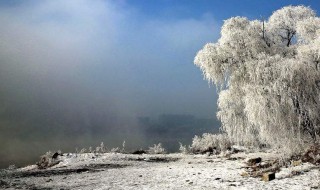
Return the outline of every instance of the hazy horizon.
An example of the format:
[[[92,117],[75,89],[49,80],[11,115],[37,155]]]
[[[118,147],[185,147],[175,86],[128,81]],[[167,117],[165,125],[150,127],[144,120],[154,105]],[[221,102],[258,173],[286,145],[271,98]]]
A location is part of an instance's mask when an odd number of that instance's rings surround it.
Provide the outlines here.
[[[207,42],[215,42],[219,37],[220,28],[224,20],[234,16],[244,16],[259,19],[262,15],[267,17],[275,10],[289,4],[301,4],[299,0],[279,2],[275,0],[254,2],[246,0],[241,2],[229,0],[225,1],[170,1],[166,0],[160,1],[70,0],[66,1],[60,0],[13,0],[11,1],[0,1],[0,146],[0,167],[10,164],[14,164],[19,160],[30,160],[49,150],[59,149],[69,151],[90,146],[96,146],[102,141],[111,146],[121,146],[123,140],[128,140],[130,145],[140,146],[152,143],[137,121],[138,117],[149,117],[157,124],[160,115],[191,115],[198,119],[209,119],[213,129],[205,128],[204,132],[214,131],[221,126],[216,118],[217,106],[217,97],[216,88],[203,79],[202,73],[193,63],[194,56]],[[196,134],[198,122],[192,121],[182,132],[187,130],[189,140]],[[305,1],[306,5],[319,11],[318,1]],[[179,136],[171,141],[177,142],[183,138]]]

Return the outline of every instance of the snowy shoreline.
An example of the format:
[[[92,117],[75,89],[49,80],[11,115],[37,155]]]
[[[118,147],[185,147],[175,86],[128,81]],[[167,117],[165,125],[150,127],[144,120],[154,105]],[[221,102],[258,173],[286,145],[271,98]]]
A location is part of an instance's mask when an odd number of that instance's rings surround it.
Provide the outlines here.
[[[113,153],[96,154],[92,153],[74,154],[69,153],[59,157],[60,163],[50,168],[39,170],[36,165],[32,165],[22,168],[4,171],[1,174],[1,188],[12,189],[116,189],[304,189],[319,188],[320,180],[320,175],[319,168],[314,165],[307,163],[286,168],[281,168],[280,172],[276,173],[276,179],[268,182],[261,181],[261,178],[255,178],[241,175],[245,170],[245,159],[259,156],[264,160],[275,159],[277,155],[269,153],[251,153],[247,154],[243,153],[233,154],[229,157],[214,155],[210,156],[204,155],[167,154],[155,155],[146,154],[140,155]],[[293,171],[297,171],[296,175],[292,175]]]

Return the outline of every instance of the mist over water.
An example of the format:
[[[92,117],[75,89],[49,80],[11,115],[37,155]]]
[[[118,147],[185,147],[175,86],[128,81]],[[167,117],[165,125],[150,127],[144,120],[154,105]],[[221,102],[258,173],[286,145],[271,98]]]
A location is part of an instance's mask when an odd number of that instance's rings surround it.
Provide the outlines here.
[[[123,141],[125,141],[125,150],[129,152],[138,149],[148,149],[148,147],[161,142],[168,152],[177,152],[179,147],[179,142],[186,144],[190,144],[194,135],[200,135],[205,132],[217,132],[218,128],[213,127],[219,123],[214,119],[210,119],[196,118],[190,115],[162,115],[152,120],[148,117],[138,118],[135,120],[121,118],[122,121],[100,120],[101,125],[91,125],[87,126],[79,120],[77,125],[52,125],[51,122],[47,124],[44,120],[38,126],[37,124],[42,118],[38,119],[26,125],[9,126],[1,129],[1,160],[0,164],[2,168],[8,167],[8,165],[13,164],[20,166],[28,164],[33,164],[39,160],[39,156],[50,150],[53,151],[61,150],[64,152],[72,152],[79,151],[83,148],[89,149],[91,146],[93,150],[103,142],[109,150],[116,147],[122,148]],[[181,118],[189,118],[186,122]],[[64,122],[69,124],[69,121]]]
[[[138,10],[130,8],[126,3],[113,1],[72,0],[68,1],[56,0],[58,1],[17,1],[8,4],[2,3],[0,9],[0,167],[6,167],[10,164],[22,165],[33,163],[44,153],[49,150],[75,151],[75,148],[94,147],[103,142],[109,147],[121,146],[124,139],[128,149],[143,148],[162,141],[166,148],[173,151],[178,147],[168,146],[179,142],[190,143],[194,135],[206,132],[214,132],[220,126],[215,118],[216,106],[216,91],[204,81],[199,70],[193,64],[193,58],[196,53],[206,42],[215,40],[218,35],[215,31],[219,30],[210,14],[196,19],[189,18],[171,19],[148,19]]]

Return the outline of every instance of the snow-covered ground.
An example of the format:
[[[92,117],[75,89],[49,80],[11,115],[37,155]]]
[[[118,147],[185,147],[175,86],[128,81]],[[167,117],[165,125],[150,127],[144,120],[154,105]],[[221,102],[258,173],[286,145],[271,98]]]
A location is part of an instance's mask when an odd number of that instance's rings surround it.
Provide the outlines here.
[[[95,154],[88,153],[86,154],[68,154],[58,157],[62,162],[48,169],[39,170],[36,165],[33,165],[11,171],[6,173],[2,172],[0,180],[0,188],[15,189],[119,189],[225,189],[315,189],[320,187],[320,175],[319,168],[313,165],[305,163],[296,167],[281,168],[280,172],[276,173],[276,179],[268,182],[263,182],[260,178],[256,178],[240,175],[245,172],[246,163],[245,158],[255,157],[259,156],[265,161],[278,157],[272,153],[238,154],[234,154],[230,157],[201,155],[188,155],[178,154],[156,155],[136,155],[115,153]],[[293,171],[297,171],[296,174],[292,176]]]

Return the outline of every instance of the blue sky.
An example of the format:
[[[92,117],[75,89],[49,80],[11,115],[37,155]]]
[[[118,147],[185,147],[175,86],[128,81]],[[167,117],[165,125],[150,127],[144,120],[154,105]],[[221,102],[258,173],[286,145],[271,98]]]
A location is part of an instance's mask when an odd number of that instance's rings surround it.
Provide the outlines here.
[[[310,6],[316,11],[320,10],[319,1],[289,1],[267,0],[255,1],[245,0],[241,1],[237,0],[212,1],[206,0],[190,1],[166,0],[128,0],[114,1],[94,0],[54,0],[33,0],[1,0],[0,5],[0,37],[1,85],[4,92],[1,96],[6,107],[44,107],[48,110],[60,109],[67,110],[80,110],[85,113],[90,109],[100,109],[104,106],[105,111],[118,115],[139,116],[156,116],[163,113],[190,114],[205,117],[215,117],[217,96],[215,89],[203,80],[200,70],[193,65],[193,59],[199,49],[208,42],[214,42],[218,39],[221,26],[224,20],[234,16],[245,16],[251,19],[267,18],[276,10],[287,5],[302,5]],[[38,102],[49,102],[45,106]]]
[[[181,18],[200,18],[205,13],[209,13],[213,15],[216,20],[220,22],[233,16],[243,16],[247,17],[251,19],[255,19],[260,18],[260,16],[268,17],[274,11],[284,6],[291,5],[300,5],[311,6],[314,10],[318,10],[320,6],[319,1],[315,0],[280,0],[261,0],[257,1],[249,0],[225,0],[221,1],[217,0],[199,0],[195,1],[189,0],[185,0],[181,1],[177,0],[162,0],[158,1],[140,0],[134,1],[128,1],[127,3],[131,6],[135,7],[144,14],[153,17],[157,18],[158,17],[170,19]]]

